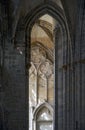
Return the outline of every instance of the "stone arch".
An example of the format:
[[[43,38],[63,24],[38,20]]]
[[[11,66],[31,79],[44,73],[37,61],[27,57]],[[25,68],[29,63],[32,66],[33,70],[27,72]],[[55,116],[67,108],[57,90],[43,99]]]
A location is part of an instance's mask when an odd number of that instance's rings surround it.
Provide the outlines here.
[[[33,13],[31,12],[28,14],[25,20],[25,33],[26,51],[26,65],[27,63],[29,69],[30,64],[30,46],[31,40],[30,33],[31,35],[31,30],[36,20],[40,17],[45,14],[47,14],[53,17],[58,23],[54,31],[55,45],[55,67],[56,65],[55,72],[55,99],[54,116],[54,130],[58,129],[59,130],[66,126],[65,125],[66,121],[68,125],[67,119],[68,120],[66,116],[65,115],[69,116],[69,113],[68,115],[67,110],[70,105],[70,102],[68,106],[66,105],[69,99],[70,91],[69,92],[70,87],[69,83],[67,81],[70,77],[71,76],[69,68],[72,61],[72,50],[69,32],[65,15],[63,12],[58,6],[54,5],[55,4],[51,2],[47,2],[37,7],[33,10]],[[60,59],[58,58],[59,52],[59,47],[60,47],[62,51],[61,56],[62,54],[61,61],[63,63],[60,63]],[[61,35],[61,41],[59,44],[59,40],[58,37],[59,35]],[[61,122],[58,122],[58,120],[61,120]],[[59,94],[60,92],[60,96]],[[62,117],[61,115],[62,113]],[[60,64],[62,65],[59,65]],[[67,93],[69,94],[66,94]],[[66,120],[63,120],[64,119]]]
[[[33,25],[36,20],[43,15],[47,13],[48,14],[54,18],[54,19],[58,18],[57,19],[62,31],[64,32],[64,30],[67,36],[67,42],[68,40],[68,36],[70,39],[69,32],[67,22],[65,15],[64,10],[61,9],[58,5],[51,1],[46,1],[39,5],[28,13],[26,17],[22,20],[18,22],[16,30],[15,35],[12,40],[14,40],[12,41],[16,44],[15,45],[19,43],[20,45],[22,40],[22,44],[25,44],[28,39],[28,42],[30,38],[27,39],[27,38],[29,35],[31,31]],[[20,36],[18,35],[23,35],[23,37],[21,41],[19,41],[18,37]],[[72,47],[70,47],[71,49],[72,52]],[[70,42],[69,42],[70,44],[72,43]],[[29,31],[28,29],[29,27]],[[64,33],[63,34],[64,36]]]
[[[47,13],[48,14],[54,18],[55,19],[57,19],[58,24],[55,30],[55,32],[60,30],[62,33],[63,42],[64,46],[66,44],[70,44],[67,46],[70,46],[70,50],[71,58],[72,61],[71,62],[72,64],[73,59],[73,55],[72,48],[71,39],[68,26],[64,11],[64,10],[59,7],[58,5],[51,1],[46,1],[39,5],[28,13],[26,17],[21,21],[18,22],[16,30],[15,35],[12,40],[13,41],[15,46],[25,46],[26,44],[26,48],[27,50],[27,46],[29,46],[31,46],[26,43],[30,43],[31,38],[30,37],[31,30],[36,20],[40,17]],[[21,36],[21,40],[19,40],[19,36]],[[30,54],[25,54],[28,55]],[[29,48],[31,47],[28,47]]]
[[[29,53],[29,49],[27,51],[27,48],[31,48],[30,47],[30,43],[29,45],[27,44],[31,42],[31,38],[30,36],[31,30],[36,20],[43,15],[47,13],[47,14],[51,16],[55,19],[57,19],[58,25],[56,27],[55,32],[54,30],[55,36],[57,32],[58,34],[59,30],[60,30],[62,34],[62,37],[63,45],[68,48],[67,46],[71,47],[70,48],[71,59],[72,61],[72,49],[70,36],[67,23],[66,18],[64,12],[59,6],[55,5],[55,3],[50,1],[51,2],[42,3],[44,4],[40,5],[37,7],[31,12],[27,15],[23,22],[23,23],[25,30],[25,39],[26,47],[26,51]],[[64,61],[65,66],[66,64],[66,62],[68,61]],[[26,52],[26,55],[30,55],[31,54],[27,54]],[[67,55],[66,53],[65,55]]]
[[[69,107],[70,105],[72,108],[72,103],[67,103],[69,99],[69,95],[71,95],[71,92],[69,91],[71,86],[69,80],[71,76],[72,76],[70,72],[70,68],[72,64],[71,64],[73,59],[72,58],[72,49],[70,36],[68,27],[66,18],[63,10],[54,3],[50,1],[46,1],[37,7],[28,14],[23,21],[23,23],[19,25],[16,31],[16,35],[21,33],[21,36],[23,33],[24,38],[21,40],[24,44],[25,42],[25,51],[26,71],[30,66],[30,51],[31,45],[30,47],[31,39],[31,31],[34,24],[36,20],[45,14],[47,14],[51,16],[56,20],[57,20],[58,25],[57,23],[55,30],[54,31],[55,50],[55,86],[55,95],[54,118],[54,130],[58,129],[59,130],[65,128],[65,123],[69,124],[67,116],[68,118],[69,116],[69,112],[67,112],[67,110]],[[61,66],[59,65],[60,63],[58,55],[59,55],[59,47],[60,47],[62,52],[61,55]],[[61,41],[59,44],[59,41],[58,36],[61,35]],[[26,84],[26,89],[28,89],[28,85],[27,86]],[[28,99],[28,92],[26,98]],[[27,84],[28,84],[28,80],[27,79]],[[60,120],[61,120],[61,122],[57,121]],[[16,38],[15,36],[15,40],[16,42]],[[62,118],[61,116],[62,113]],[[28,77],[28,74],[27,75]]]
[[[51,122],[53,122],[53,110],[52,106],[48,103],[46,102],[44,102],[36,106],[35,110],[34,108],[33,119],[33,129],[36,129],[37,127],[37,122],[38,124],[37,119],[38,117],[40,112],[45,109],[47,109],[50,114],[51,118]],[[45,123],[47,121],[48,122],[46,119]],[[44,114],[44,113],[43,112],[43,114]]]
[[[44,107],[45,107],[50,110],[50,111],[53,116],[53,108],[49,103],[45,102],[42,103],[36,106],[35,110],[34,108],[33,116],[33,120],[36,120],[36,116],[39,111]]]
[[[69,70],[72,60],[72,50],[69,32],[65,15],[61,9],[53,3],[49,2],[47,2],[34,9],[33,14],[32,12],[28,14],[25,20],[26,26],[25,34],[26,50],[26,61],[29,69],[30,64],[29,60],[30,60],[30,49],[31,38],[30,36],[31,30],[36,20],[40,17],[45,14],[47,14],[53,17],[58,23],[54,31],[55,41],[55,67],[56,65],[55,72],[55,98],[54,115],[54,130],[58,129],[59,130],[65,128],[66,121],[68,126],[69,121],[68,123],[67,120],[68,120],[66,116],[70,117],[69,116],[69,113],[67,113],[67,110],[70,105],[70,103],[67,105],[66,105],[69,99],[70,91],[69,92],[70,87],[69,83],[66,81],[71,77],[70,70]],[[58,48],[59,50],[59,45],[60,47],[62,51],[61,56],[62,54],[61,61],[61,66],[59,66],[60,62],[58,57],[59,53]],[[61,43],[59,44],[58,37],[61,33]],[[57,121],[60,120],[61,120],[61,122]],[[68,75],[69,73],[69,77]],[[59,94],[60,92],[60,96]],[[62,117],[61,115],[62,113]],[[67,93],[69,94],[66,94]]]

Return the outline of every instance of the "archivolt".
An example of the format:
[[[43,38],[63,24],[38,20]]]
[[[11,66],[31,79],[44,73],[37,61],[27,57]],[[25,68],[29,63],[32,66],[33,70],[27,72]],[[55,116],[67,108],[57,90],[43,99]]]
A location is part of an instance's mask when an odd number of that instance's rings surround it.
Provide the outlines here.
[[[30,54],[29,50],[31,41],[31,31],[34,24],[39,18],[45,14],[47,14],[51,16],[56,20],[58,24],[57,24],[55,29],[54,32],[55,37],[57,37],[57,33],[60,29],[62,36],[62,44],[64,51],[65,49],[65,54],[67,57],[68,53],[67,55],[68,51],[69,46],[70,47],[70,51],[71,63],[72,61],[72,50],[71,41],[68,28],[66,18],[63,10],[52,2],[48,2],[44,3],[40,5],[30,12],[26,17],[23,22],[23,24],[25,28],[25,35],[26,51],[26,57],[27,57],[26,61],[28,61],[28,55],[30,59]],[[67,61],[64,60],[63,62],[66,66],[67,62],[66,64]],[[67,59],[66,57],[65,59]]]

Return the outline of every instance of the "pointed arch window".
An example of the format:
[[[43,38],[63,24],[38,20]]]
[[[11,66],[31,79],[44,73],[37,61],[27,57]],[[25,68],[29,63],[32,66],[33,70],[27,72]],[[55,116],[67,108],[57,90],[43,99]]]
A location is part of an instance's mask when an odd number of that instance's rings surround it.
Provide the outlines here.
[[[53,81],[54,74],[53,69],[53,62],[48,58],[47,58],[46,54],[47,56],[47,52],[40,47],[36,45],[37,46],[34,46],[30,49],[32,50],[31,53],[31,66],[29,70],[29,77],[30,75],[29,82],[29,93],[30,103],[31,107],[33,104],[34,106],[44,101],[46,101],[52,104],[53,100],[53,86],[54,88]]]
[[[52,125],[53,117],[48,113],[50,112],[48,108],[44,107],[39,111],[38,115],[36,115],[36,120],[33,122],[32,118],[34,118],[34,116],[33,114],[37,106],[39,106],[41,103],[46,102],[52,106],[54,106],[53,102],[54,98],[54,59],[53,52],[54,54],[53,33],[54,25],[55,21],[50,15],[46,14],[47,15],[44,15],[37,20],[33,26],[31,32],[31,40],[30,49],[31,47],[30,54],[30,63],[31,65],[29,71],[29,128],[30,126],[29,130],[52,130],[53,124]],[[33,126],[35,126],[34,124],[36,123],[36,127]]]
[[[70,94],[70,90],[68,93],[68,89],[69,91],[71,87],[68,87],[68,83],[70,83],[69,81],[73,79],[71,78],[69,70],[70,71],[72,71],[72,68],[70,70],[69,67],[74,67],[73,66],[69,66],[69,62],[72,65],[71,63],[73,62],[72,56],[72,48],[69,30],[67,23],[67,22],[64,11],[53,2],[46,1],[46,3],[42,3],[39,7],[36,8],[28,14],[27,15],[23,21],[23,23],[22,25],[22,19],[20,23],[21,23],[18,30],[21,29],[21,31],[17,31],[15,41],[18,41],[18,32],[20,32],[19,34],[21,37],[23,33],[24,39],[22,36],[22,41],[25,40],[23,43],[26,43],[26,67],[27,69],[26,74],[28,70],[29,65],[30,66],[29,62],[31,62],[31,66],[29,72],[28,83],[29,93],[27,90],[28,96],[29,96],[27,101],[29,101],[28,103],[28,107],[30,108],[26,109],[27,111],[29,110],[29,130],[33,130],[30,126],[31,125],[32,126],[33,125],[32,122],[33,115],[32,114],[35,109],[37,105],[38,102],[39,104],[41,100],[46,98],[42,98],[45,93],[46,95],[47,101],[50,103],[49,99],[51,99],[50,96],[52,91],[49,91],[49,89],[52,90],[51,87],[55,87],[54,94],[54,120],[54,128],[55,130],[59,127],[61,130],[63,125],[65,127],[66,122],[69,116],[68,117],[67,109],[72,103],[70,105],[70,101],[67,105],[68,99],[69,101],[68,94]],[[43,64],[45,61],[41,63],[42,62],[40,62],[42,58],[38,57],[38,62],[35,62],[37,61],[37,57],[33,58],[35,59],[35,61],[34,63],[30,58],[32,50],[32,43],[37,41],[41,43],[45,42],[44,43],[44,45],[48,48],[46,49],[45,50],[45,54],[43,58],[45,58],[46,59],[46,64]],[[54,70],[55,70],[55,78],[54,76],[54,72],[49,76],[48,75],[48,74],[44,72],[48,71],[44,69],[46,69],[45,66],[49,66],[50,62],[51,64],[55,64]],[[49,49],[50,46],[51,50],[51,51],[55,53],[53,57],[55,62],[55,63],[52,62],[51,59],[51,55],[48,56],[47,52]],[[52,24],[48,24],[50,21],[47,17],[47,14],[53,18],[52,21],[54,22],[55,26],[49,26]],[[48,90],[47,93],[44,90],[44,93],[41,98],[40,93],[40,92],[43,93],[43,91],[46,87],[42,87],[45,86],[47,86]],[[37,53],[36,54],[40,54],[38,52],[44,52],[40,50],[38,45],[38,49],[34,49]],[[30,35],[32,34],[33,27],[35,28],[34,35]],[[41,17],[45,15],[46,17],[45,18],[44,21]],[[49,37],[49,40],[44,37],[43,39],[43,36]],[[35,53],[34,51],[32,56],[34,57],[35,56]],[[40,32],[41,31],[35,29],[43,29],[42,30],[40,34]],[[42,35],[44,30],[45,34],[45,35]],[[53,83],[53,76],[55,81]],[[53,35],[53,29],[54,31],[54,38]],[[37,23],[35,27],[34,27],[35,23]],[[49,61],[49,65],[47,62],[47,61]],[[25,28],[25,31],[22,30]],[[38,85],[42,86],[41,88]],[[37,67],[41,67],[40,69]],[[40,37],[39,37],[41,35],[41,40]],[[67,116],[64,115],[66,114]],[[38,63],[39,61],[39,65]]]
[[[45,107],[44,107],[38,112],[37,116],[36,123],[37,130],[52,130],[52,121],[53,121],[51,113],[49,109]]]
[[[41,103],[39,106],[38,105],[34,111],[33,116],[33,126],[34,130],[53,130],[53,107],[50,105],[48,104],[50,103],[45,102]]]

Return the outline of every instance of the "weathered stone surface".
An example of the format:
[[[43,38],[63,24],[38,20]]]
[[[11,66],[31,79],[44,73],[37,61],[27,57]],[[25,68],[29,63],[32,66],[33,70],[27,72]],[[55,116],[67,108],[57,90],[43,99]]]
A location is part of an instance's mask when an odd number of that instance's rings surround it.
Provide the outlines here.
[[[11,0],[9,1],[5,0],[1,0],[0,3],[0,109],[2,108],[3,112],[0,110],[0,122],[0,127],[2,130],[2,122],[4,125],[4,129],[13,130],[28,130],[28,93],[27,95],[28,87],[28,80],[26,71],[29,63],[29,58],[27,62],[27,51],[25,47],[26,39],[25,39],[27,35],[24,29],[23,25],[19,26],[20,25],[27,20],[27,14],[32,13],[38,6],[46,3],[46,2],[50,3],[50,0],[44,1],[46,0]],[[56,43],[55,47],[56,47],[55,68],[55,78],[56,76],[55,85],[55,101],[54,126],[54,130],[85,130],[85,74],[85,8],[85,4],[84,0],[60,0],[51,0],[60,7],[63,11],[65,15],[67,22],[65,21],[68,27],[68,31],[71,36],[67,43],[66,42],[66,37],[63,41],[64,44],[62,44],[62,36],[61,34],[55,36]],[[41,37],[39,40],[46,43],[50,41],[46,38],[43,41]],[[53,79],[50,79],[49,84],[53,85],[51,81]],[[2,120],[1,118],[5,112],[5,116]],[[15,49],[14,40],[17,44]],[[46,70],[41,69],[43,73]],[[63,38],[65,35],[63,32]],[[50,43],[50,49],[52,46]],[[41,78],[39,84],[41,84]],[[50,91],[48,96],[50,97]],[[35,40],[33,38],[33,43]],[[52,55],[50,59],[52,59]],[[43,82],[43,86],[45,85]],[[53,14],[55,13],[50,12]]]

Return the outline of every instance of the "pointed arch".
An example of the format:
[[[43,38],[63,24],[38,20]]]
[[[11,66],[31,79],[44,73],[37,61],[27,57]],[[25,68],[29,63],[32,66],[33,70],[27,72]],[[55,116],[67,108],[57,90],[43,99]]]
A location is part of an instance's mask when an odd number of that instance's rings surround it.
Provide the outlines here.
[[[27,94],[26,96],[27,100],[29,95],[27,89],[28,91],[28,73],[27,73],[30,66],[30,61],[31,39],[31,31],[33,26],[37,19],[38,19],[42,16],[46,14],[47,14],[54,18],[57,22],[57,24],[54,31],[55,52],[55,97],[54,114],[54,130],[58,129],[59,126],[62,130],[63,125],[65,125],[65,121],[67,121],[67,111],[68,107],[72,105],[72,104],[69,103],[69,106],[67,103],[69,99],[67,99],[69,96],[71,92],[69,91],[71,86],[70,84],[71,80],[70,82],[67,82],[67,80],[70,81],[69,80],[71,76],[70,69],[69,69],[73,60],[72,57],[72,51],[71,40],[70,35],[66,18],[63,10],[57,5],[54,2],[50,1],[46,1],[39,5],[28,13],[24,20],[20,24],[16,30],[15,41],[17,41],[17,38],[20,33],[21,37],[23,34],[22,40],[20,40],[24,43],[25,47],[25,53],[26,71],[26,82],[27,80],[26,89]],[[59,34],[61,37],[61,39],[58,39]],[[59,125],[58,120],[61,120],[60,124]],[[61,56],[59,51],[61,48]],[[61,118],[61,113],[62,115],[62,120]],[[22,44],[21,41],[20,44]],[[62,59],[59,59],[60,58]],[[27,101],[28,103],[28,100]],[[28,106],[29,108],[29,105]]]
[[[51,16],[56,20],[57,20],[57,24],[55,29],[54,31],[54,35],[56,36],[56,40],[58,36],[57,35],[58,31],[59,33],[61,32],[62,37],[61,41],[62,39],[62,45],[65,51],[64,57],[66,57],[66,55],[68,55],[67,52],[68,54],[67,49],[69,45],[70,49],[71,62],[71,64],[73,59],[72,56],[72,47],[71,42],[70,35],[68,27],[66,18],[64,13],[64,9],[63,11],[58,5],[55,5],[55,3],[51,1],[49,3],[48,1],[45,3],[43,3],[38,6],[35,8],[29,13],[27,15],[23,21],[23,25],[25,29],[25,38],[26,50],[27,54],[26,52],[26,57],[28,57],[28,55],[30,59],[29,48],[30,48],[31,38],[30,36],[32,28],[35,22],[36,20],[37,22],[37,19],[45,14],[47,14]],[[65,58],[63,62],[64,62],[64,65],[62,66],[65,66],[67,61],[66,62],[66,58]],[[28,58],[26,59],[28,66],[29,64]]]
[[[53,116],[53,108],[49,103],[45,102],[42,103],[36,106],[35,110],[34,108],[33,116],[33,120],[36,120],[36,117],[38,113],[42,108],[43,110],[43,107],[45,107],[51,112],[52,118]]]
[[[67,114],[67,105],[66,107],[67,100],[67,96],[64,95],[67,91],[68,90],[67,81],[66,82],[67,78],[71,75],[68,76],[69,70],[66,68],[69,67],[69,61],[72,62],[72,49],[70,36],[68,27],[65,15],[63,10],[52,2],[47,2],[40,5],[33,10],[33,11],[28,14],[24,21],[25,29],[25,40],[26,46],[25,44],[26,54],[26,65],[28,65],[28,69],[27,67],[28,70],[30,65],[30,60],[31,40],[31,31],[34,24],[36,20],[40,18],[42,16],[46,14],[47,14],[54,18],[57,22],[57,24],[54,30],[55,52],[55,83],[54,90],[55,88],[55,93],[54,104],[55,102],[53,115],[54,123],[54,130],[58,129],[59,126],[61,130],[64,124],[65,125],[64,121],[66,121],[66,117],[66,116],[63,115]],[[59,47],[60,47],[62,52],[60,57],[59,56],[60,52],[59,51]],[[61,36],[60,41],[59,41],[58,37],[59,35]],[[58,120],[61,120],[60,125],[58,121]],[[62,113],[62,118],[61,116]],[[58,58],[60,58],[61,57],[61,59]],[[59,94],[60,92],[60,96]],[[63,120],[64,118],[65,120]],[[70,95],[70,92],[69,93]],[[28,97],[28,94],[27,95]]]

